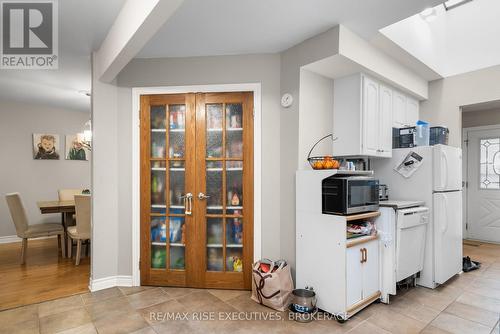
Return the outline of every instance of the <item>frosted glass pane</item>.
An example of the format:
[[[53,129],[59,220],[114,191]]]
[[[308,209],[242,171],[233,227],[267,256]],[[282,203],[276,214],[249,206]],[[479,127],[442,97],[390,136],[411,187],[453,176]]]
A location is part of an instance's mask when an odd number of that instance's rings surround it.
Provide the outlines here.
[[[480,139],[480,183],[480,189],[500,189],[500,154],[499,156],[500,148],[500,138],[489,138],[485,139]]]

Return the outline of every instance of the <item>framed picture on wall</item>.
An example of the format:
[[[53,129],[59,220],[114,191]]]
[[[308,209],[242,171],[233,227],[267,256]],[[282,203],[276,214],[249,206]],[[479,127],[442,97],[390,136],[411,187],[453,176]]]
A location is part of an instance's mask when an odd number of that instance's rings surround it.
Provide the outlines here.
[[[60,153],[60,148],[59,135],[53,134],[33,134],[33,155],[34,159],[41,160],[59,160],[60,158],[59,151]]]
[[[79,138],[79,136],[75,134],[76,135],[66,135],[65,144],[65,156],[66,160],[73,160],[88,161],[90,153],[88,149],[84,146]]]

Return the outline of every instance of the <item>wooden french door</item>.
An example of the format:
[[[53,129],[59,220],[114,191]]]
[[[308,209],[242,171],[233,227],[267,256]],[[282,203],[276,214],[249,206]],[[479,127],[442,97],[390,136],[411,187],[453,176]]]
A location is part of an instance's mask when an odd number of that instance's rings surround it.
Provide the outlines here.
[[[251,289],[251,267],[253,259],[253,93],[249,92],[231,93],[198,93],[163,95],[141,95],[141,285],[153,285],[245,289]]]

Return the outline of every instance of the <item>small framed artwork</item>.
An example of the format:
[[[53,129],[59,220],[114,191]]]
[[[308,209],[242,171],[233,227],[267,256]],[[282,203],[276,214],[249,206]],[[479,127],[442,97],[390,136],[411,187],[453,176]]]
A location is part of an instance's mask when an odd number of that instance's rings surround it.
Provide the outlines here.
[[[75,134],[76,135],[66,135],[65,146],[65,156],[66,160],[73,160],[88,161],[90,153],[89,151],[83,144],[79,138],[79,136]]]
[[[33,155],[34,159],[41,160],[59,160],[60,158],[59,151],[60,153],[60,149],[59,135],[53,134],[33,134]]]

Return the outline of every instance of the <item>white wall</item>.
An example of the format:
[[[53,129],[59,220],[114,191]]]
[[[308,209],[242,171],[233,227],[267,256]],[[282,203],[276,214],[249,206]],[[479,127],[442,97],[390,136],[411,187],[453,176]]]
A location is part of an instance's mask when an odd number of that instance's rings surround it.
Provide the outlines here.
[[[109,84],[98,81],[95,67],[93,67],[92,80],[92,99],[93,143],[92,184],[92,246],[91,277],[92,281],[117,275],[118,269],[119,216],[118,212],[119,194],[119,151],[122,140],[118,138],[118,126],[119,122],[118,109],[118,90],[115,82]]]
[[[492,101],[500,99],[500,65],[434,81],[429,84],[429,99],[420,103],[420,118],[431,122],[431,126],[443,125],[448,127],[450,131],[450,139],[449,144],[453,146],[461,147],[461,142],[462,114],[460,108],[462,106]]]
[[[333,107],[334,83],[333,79],[325,77],[307,70],[301,69],[300,74],[299,114],[298,149],[298,169],[311,169],[307,160],[307,156],[313,145],[322,137],[332,133],[333,129]],[[326,139],[316,146],[311,156],[332,155],[332,140]]]
[[[428,82],[420,76],[402,65],[392,58],[376,48],[368,42],[341,25],[339,28],[340,33],[339,48],[339,53],[365,68],[370,74],[374,75],[380,79],[387,82],[396,87],[421,99],[426,99],[428,96]]]
[[[281,79],[280,87],[281,93],[291,93],[294,97],[294,102],[292,106],[286,109],[282,108],[280,116],[280,143],[280,169],[276,176],[280,178],[280,189],[279,193],[281,226],[280,235],[280,251],[281,257],[288,260],[291,265],[294,275],[295,269],[295,176],[298,166],[299,156],[298,145],[299,139],[300,73],[301,67],[311,63],[338,53],[339,33],[340,28],[336,27],[307,40],[281,53]]]
[[[0,186],[2,198],[0,202],[0,236],[11,236],[16,234],[4,196],[8,192],[20,192],[26,208],[30,224],[41,222],[60,222],[61,215],[41,215],[36,202],[42,200],[58,200],[57,190],[63,188],[90,188],[90,161],[69,161],[64,159],[65,134],[75,134],[82,131],[83,126],[90,117],[90,113],[78,111],[57,109],[47,107],[16,102],[0,101],[0,140],[3,144],[0,168]],[[34,160],[32,133],[51,133],[60,135],[60,160]]]
[[[481,126],[494,125],[500,124],[500,109],[490,109],[486,110],[482,110],[465,112],[462,113],[462,128]]]

